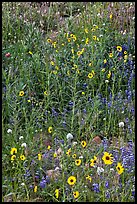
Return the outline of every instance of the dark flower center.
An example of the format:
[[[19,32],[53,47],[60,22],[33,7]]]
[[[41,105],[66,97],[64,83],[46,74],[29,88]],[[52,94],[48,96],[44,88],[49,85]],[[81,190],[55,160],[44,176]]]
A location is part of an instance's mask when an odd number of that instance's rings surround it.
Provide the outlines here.
[[[118,167],[118,170],[120,170],[120,167]]]
[[[110,160],[110,157],[108,156],[106,156],[106,160]]]
[[[70,182],[73,183],[73,179],[71,179]]]

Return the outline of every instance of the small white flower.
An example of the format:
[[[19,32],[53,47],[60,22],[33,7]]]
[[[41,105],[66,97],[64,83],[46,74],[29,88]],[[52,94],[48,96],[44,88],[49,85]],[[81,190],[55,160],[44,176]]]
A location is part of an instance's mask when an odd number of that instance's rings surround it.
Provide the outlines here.
[[[23,136],[20,136],[19,139],[20,140],[24,138]]]
[[[124,122],[119,122],[119,127],[124,127]]]
[[[107,118],[103,118],[104,122],[106,119]]]
[[[22,143],[21,147],[25,147],[26,149],[27,144],[26,143]]]
[[[25,183],[21,183],[21,186],[25,186]]]
[[[77,143],[78,142],[73,142],[72,144],[74,147]]]
[[[73,135],[70,133],[68,133],[67,136],[67,140],[69,140],[73,139]]]
[[[112,168],[110,168],[110,171],[114,171],[114,169]]]
[[[83,158],[82,154],[80,157],[79,155],[79,159],[82,159]]]
[[[100,174],[100,173],[104,172],[104,169],[101,167],[97,167],[97,172],[99,176]]]
[[[105,80],[105,83],[109,83],[109,80]]]
[[[12,131],[13,130],[9,129],[8,128],[7,133],[12,133]]]

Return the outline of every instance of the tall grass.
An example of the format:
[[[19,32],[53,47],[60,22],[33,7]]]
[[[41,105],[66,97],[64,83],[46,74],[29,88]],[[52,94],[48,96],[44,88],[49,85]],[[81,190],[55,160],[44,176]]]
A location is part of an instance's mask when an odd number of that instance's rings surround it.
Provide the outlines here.
[[[2,115],[2,138],[3,146],[2,150],[3,176],[2,180],[3,188],[3,201],[32,201],[85,202],[102,201],[106,202],[134,201],[134,185],[135,181],[134,168],[135,113],[135,47],[134,24],[134,3],[126,2],[97,2],[93,3],[73,2],[54,2],[49,8],[46,4],[41,6],[37,3],[31,3],[3,2],[2,7],[2,37],[3,47],[2,54],[3,58],[2,79],[2,98],[3,102]],[[107,165],[102,159],[105,151],[112,154],[112,163]],[[76,182],[73,186],[67,181],[70,176],[76,177]],[[119,161],[125,170],[120,174],[117,167]],[[103,140],[98,145],[94,139],[98,136]],[[68,139],[68,133],[72,134],[73,140]],[[82,164],[77,166],[76,159]],[[79,193],[78,197],[74,194],[77,190]],[[107,156],[111,161],[111,155]],[[16,148],[17,152],[11,151]]]

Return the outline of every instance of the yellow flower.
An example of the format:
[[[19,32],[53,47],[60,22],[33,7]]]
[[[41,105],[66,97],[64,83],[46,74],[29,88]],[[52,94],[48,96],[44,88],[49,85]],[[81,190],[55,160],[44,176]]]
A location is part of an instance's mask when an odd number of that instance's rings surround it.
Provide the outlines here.
[[[77,39],[75,35],[73,35],[72,39],[73,37],[73,41],[77,41],[75,40]]]
[[[78,158],[76,161],[75,159],[75,164],[76,166],[80,166],[81,162],[80,158],[79,160]]]
[[[37,188],[39,187],[35,186],[34,189],[35,194],[37,192]]]
[[[58,200],[59,196],[59,189],[56,189],[55,192],[55,196]]]
[[[64,46],[64,43],[62,43],[62,46]]]
[[[95,36],[93,36],[93,40],[95,40],[96,42],[97,38],[96,36]]]
[[[42,159],[42,155],[40,154],[38,154],[38,160],[41,160]]]
[[[24,91],[20,91],[19,93],[19,97],[20,95],[21,97],[24,96]]]
[[[76,191],[72,193],[74,194],[73,195],[75,199],[79,197],[79,193],[80,192]]]
[[[85,92],[82,92],[82,95],[85,95]]]
[[[23,155],[20,155],[20,159],[23,161],[27,158]]]
[[[49,144],[47,148],[49,151],[51,147]]]
[[[53,41],[51,39],[47,39],[47,42],[50,43]]]
[[[122,51],[122,47],[121,46],[117,46],[117,51],[120,52]]]
[[[56,70],[51,71],[54,72],[52,73],[56,75],[57,73],[57,71]]]
[[[71,148],[69,149],[68,150],[66,153],[69,157],[70,156],[71,150]]]
[[[53,129],[51,126],[48,128],[48,133],[52,133]]]
[[[67,181],[69,185],[73,186],[76,182],[76,177],[72,176],[70,176]]]
[[[12,155],[11,157],[11,161],[14,161],[16,159],[16,155]]]
[[[89,44],[89,38],[86,38],[86,40],[85,44]]]
[[[89,65],[87,66],[92,66],[92,63],[93,62],[89,63]]]
[[[88,76],[88,78],[93,78],[93,73],[89,73]]]
[[[96,30],[93,28],[90,30],[93,32]]]
[[[81,143],[82,147],[86,147],[87,144],[86,141],[82,141]]]
[[[76,154],[74,154],[73,153],[72,158],[76,158]]]
[[[109,57],[112,58],[113,57],[113,53],[109,53]]]
[[[95,74],[94,70],[93,69],[91,72],[94,76]]]
[[[104,64],[108,63],[107,62],[106,58],[105,60],[104,58]]]
[[[73,55],[74,53],[74,49],[72,47],[71,51]]]
[[[110,15],[110,19],[112,19],[113,15],[111,13]]]
[[[80,51],[78,51],[77,54],[79,56],[83,53]]]
[[[109,152],[104,152],[104,154],[102,158],[102,160],[103,160],[105,164],[109,165],[113,163],[113,159],[112,154],[107,153]]]
[[[86,176],[86,180],[89,180],[91,183],[92,179],[91,176],[87,175],[89,176]]]
[[[54,67],[56,68],[54,69],[59,70],[59,67],[57,66]]]
[[[88,33],[88,29],[86,27],[85,32],[86,33]]]
[[[57,153],[54,153],[53,156],[55,159],[57,157]]]
[[[127,53],[127,51],[124,51],[125,56]]]
[[[30,103],[31,101],[29,98],[28,102]]]
[[[126,61],[128,57],[128,55],[125,55],[124,58]]]
[[[124,169],[122,165],[120,165],[122,164],[118,162],[116,168],[119,175],[123,173]]]
[[[46,91],[44,91],[44,95],[46,95],[47,97],[48,93],[47,91]]]
[[[104,68],[100,71],[105,72],[105,68]]]
[[[90,161],[91,162],[90,165],[92,168],[94,166],[97,160],[97,157],[95,155],[93,160],[92,158]]]
[[[33,54],[30,50],[29,53],[31,56]]]
[[[71,38],[68,38],[68,42],[72,41],[71,40]]]
[[[10,152],[11,156],[12,155],[17,153],[17,148],[12,148]]]
[[[108,80],[111,76],[111,73],[110,70],[107,76]]]
[[[55,64],[52,60],[50,63],[53,67]]]

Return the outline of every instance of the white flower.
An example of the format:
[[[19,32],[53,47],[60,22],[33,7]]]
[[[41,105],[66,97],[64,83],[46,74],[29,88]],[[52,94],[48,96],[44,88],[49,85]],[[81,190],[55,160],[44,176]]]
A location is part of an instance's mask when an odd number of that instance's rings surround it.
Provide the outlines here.
[[[80,157],[79,155],[79,159],[82,159],[83,158],[82,154]]]
[[[119,127],[124,127],[124,122],[119,122]]]
[[[21,183],[21,186],[25,186],[25,183]]]
[[[21,147],[25,147],[26,149],[27,144],[26,143],[22,143]]]
[[[114,169],[112,168],[110,168],[110,171],[114,171]]]
[[[9,129],[8,128],[7,133],[12,133],[12,131],[13,130]]]
[[[73,142],[72,144],[74,147],[77,143],[78,142]]]
[[[109,80],[105,80],[105,83],[109,83]]]
[[[69,140],[73,139],[73,135],[70,133],[68,133],[67,136],[67,140]]]
[[[100,173],[104,172],[104,169],[101,167],[97,167],[97,172],[99,176],[100,174]]]
[[[23,136],[21,136],[20,135],[19,140],[23,139]]]

